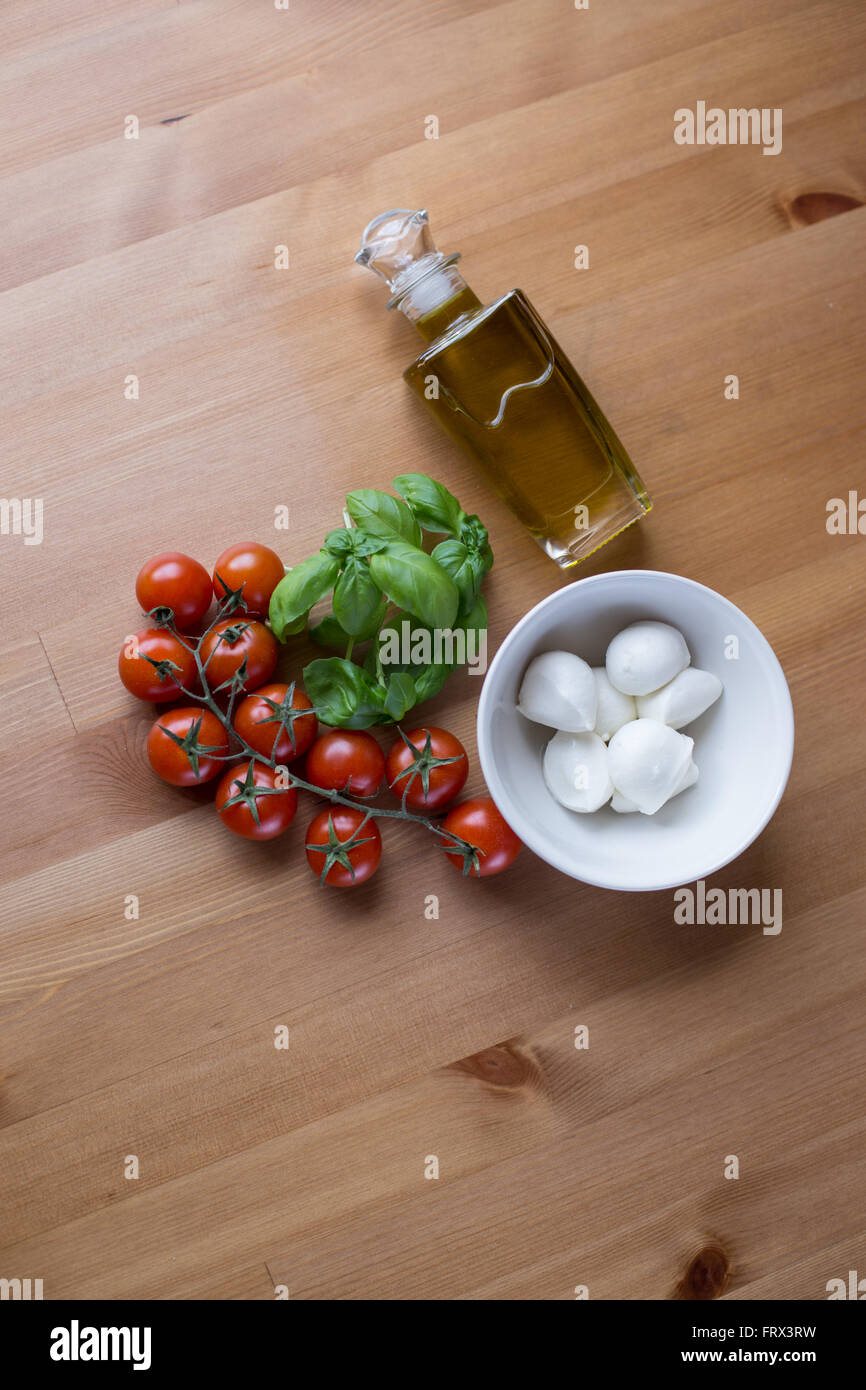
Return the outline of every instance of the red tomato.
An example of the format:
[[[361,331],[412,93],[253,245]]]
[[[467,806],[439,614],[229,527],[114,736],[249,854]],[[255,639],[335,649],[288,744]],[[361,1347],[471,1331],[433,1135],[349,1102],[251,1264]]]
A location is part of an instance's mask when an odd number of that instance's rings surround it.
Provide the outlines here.
[[[381,859],[382,843],[378,827],[373,819],[367,820],[354,845],[343,848],[356,835],[364,821],[364,813],[356,809],[336,805],[315,815],[308,828],[306,838],[306,852],[309,865],[322,882],[338,887],[357,886],[371,877],[375,873]]]
[[[177,786],[192,786],[210,780],[224,769],[224,759],[229,755],[229,743],[225,729],[213,713],[196,706],[187,706],[166,712],[153,725],[148,736],[147,745],[148,758],[153,769],[164,781]],[[183,745],[176,743],[175,738],[183,739]]]
[[[212,600],[212,588],[210,576],[201,564],[187,555],[177,552],[164,552],[147,561],[140,571],[136,581],[136,594],[141,607],[146,613],[158,607],[170,608],[173,612],[176,627],[184,631],[197,625],[207,612]]]
[[[200,651],[201,660],[205,668],[205,677],[212,692],[230,680],[246,658],[248,670],[243,689],[256,688],[268,680],[273,673],[278,657],[278,645],[270,631],[259,621],[250,619],[242,612],[233,617],[221,620],[203,638]]]
[[[129,692],[141,700],[164,703],[175,700],[183,694],[181,686],[190,691],[196,679],[196,667],[193,654],[185,648],[177,637],[166,629],[153,628],[140,632],[127,638],[118,657],[118,671],[122,682]],[[175,669],[164,667],[162,678],[154,663],[172,663]]]
[[[306,781],[324,790],[349,791],[352,795],[363,798],[374,796],[381,785],[385,771],[385,760],[381,749],[375,739],[367,731],[347,730],[331,730],[314,743],[308,752],[306,766]]]
[[[285,575],[285,567],[279,556],[271,549],[256,542],[246,542],[233,545],[222,553],[216,563],[213,576],[213,592],[218,601],[224,597],[227,591],[241,588],[247,614],[257,616],[267,616],[272,592]]]
[[[318,723],[315,713],[301,713],[295,716],[294,711],[311,711],[313,707],[308,697],[299,687],[282,684],[272,684],[261,687],[245,698],[239,706],[233,720],[235,729],[248,745],[268,759],[273,758],[279,764],[286,763],[306,753],[315,739]]]
[[[491,876],[501,872],[513,863],[521,848],[521,842],[508,825],[490,797],[481,797],[468,800],[455,807],[444,819],[442,828],[466,841],[479,851],[478,865],[471,868],[469,875],[479,877]],[[447,852],[449,860],[462,869],[464,865],[464,854]]]
[[[404,796],[407,808],[422,812],[435,812],[451,802],[463,788],[468,776],[468,759],[463,745],[449,732],[434,726],[417,728],[398,738],[389,751],[386,763],[387,782],[391,790],[402,800]],[[448,761],[436,765],[439,759]]]
[[[257,761],[250,761],[226,772],[217,789],[215,805],[223,823],[236,834],[254,840],[267,840],[282,834],[291,824],[297,810],[297,792],[294,787],[276,788],[277,772]],[[230,805],[225,804],[238,794],[243,798]],[[253,803],[257,811],[254,816]]]

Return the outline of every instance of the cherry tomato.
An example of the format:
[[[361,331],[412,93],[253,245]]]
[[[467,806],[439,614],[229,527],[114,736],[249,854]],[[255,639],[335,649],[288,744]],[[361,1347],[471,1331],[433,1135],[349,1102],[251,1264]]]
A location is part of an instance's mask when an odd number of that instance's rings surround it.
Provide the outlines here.
[[[352,795],[363,798],[374,796],[381,785],[385,772],[385,758],[376,740],[367,731],[349,730],[332,730],[320,737],[308,751],[306,766],[306,781],[325,790],[349,791]]]
[[[175,635],[165,629],[154,628],[143,631],[127,638],[118,657],[118,670],[120,678],[127,690],[141,700],[164,703],[175,700],[182,695],[181,686],[189,690],[196,680],[196,667],[192,653],[187,651]],[[162,679],[153,662],[171,662],[177,670],[166,669]]]
[[[224,759],[229,755],[229,744],[225,729],[213,713],[196,706],[186,706],[166,712],[153,725],[148,736],[147,745],[148,758],[153,769],[164,781],[177,786],[197,785],[213,778],[224,769]],[[180,746],[170,734],[185,741],[185,746]]]
[[[313,707],[307,695],[298,686],[290,687],[284,684],[269,684],[253,692],[241,702],[234,717],[234,727],[247,744],[267,758],[274,758],[278,764],[286,763],[306,753],[315,739],[318,723],[315,713],[302,713],[295,718],[291,711],[312,711]]]
[[[297,810],[297,792],[294,787],[276,788],[277,772],[257,761],[250,761],[226,772],[217,788],[215,804],[223,823],[236,834],[254,840],[267,840],[282,834],[291,824]],[[229,806],[227,802],[239,793],[244,798]],[[257,821],[252,810],[253,801],[256,807]]]
[[[451,810],[442,823],[442,828],[458,836],[480,851],[477,866],[470,869],[470,876],[481,877],[491,876],[501,872],[513,863],[521,848],[521,842],[508,825],[490,797],[480,797],[465,801]],[[460,852],[447,854],[450,861],[462,869],[464,865],[464,857]]]
[[[423,812],[435,812],[451,802],[463,788],[468,776],[468,759],[463,745],[449,732],[434,726],[417,728],[396,740],[389,751],[386,763],[387,782],[391,790],[402,800],[404,796],[407,808]],[[437,766],[433,760],[448,759],[446,763]]]
[[[308,862],[314,873],[326,884],[337,887],[357,886],[372,877],[379,865],[382,849],[381,835],[374,819],[367,820],[358,837],[358,842],[348,848],[342,848],[359,830],[364,820],[364,813],[357,809],[336,805],[317,814],[309,825],[306,836],[306,852]],[[330,865],[322,879],[328,860]]]
[[[256,542],[243,542],[231,546],[221,554],[214,567],[213,582],[213,592],[218,601],[224,597],[227,591],[242,588],[242,597],[246,605],[246,614],[254,616],[267,616],[272,592],[285,575],[285,567],[279,556],[271,549]]]
[[[199,562],[180,552],[164,552],[147,561],[140,571],[136,581],[136,594],[141,607],[146,613],[158,607],[167,607],[173,611],[176,626],[183,631],[198,624],[207,612],[212,600],[211,576]]]
[[[273,673],[278,657],[278,645],[270,631],[259,621],[250,619],[242,612],[233,617],[221,620],[205,636],[202,642],[200,654],[208,684],[212,692],[230,680],[246,656],[247,674],[243,688],[247,690],[258,687],[268,680]]]

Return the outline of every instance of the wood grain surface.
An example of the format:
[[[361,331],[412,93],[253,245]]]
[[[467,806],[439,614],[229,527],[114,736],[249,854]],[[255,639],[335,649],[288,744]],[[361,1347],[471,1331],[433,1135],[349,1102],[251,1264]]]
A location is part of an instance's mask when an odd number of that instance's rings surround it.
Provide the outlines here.
[[[827,1281],[866,1266],[863,1054],[866,890],[863,848],[865,536],[827,533],[827,500],[866,492],[863,392],[866,11],[854,0],[621,0],[576,10],[569,0],[306,0],[81,0],[70,6],[3,0],[0,150],[3,497],[44,499],[43,543],[0,535],[2,807],[0,977],[0,1276],[43,1278],[46,1298],[299,1299],[573,1299],[579,1285],[596,1299],[825,1298]],[[178,547],[210,563],[233,540],[256,536],[293,563],[318,547],[352,486],[382,486],[407,468],[431,472],[488,521],[497,561],[488,583],[491,652],[525,610],[559,584],[605,568],[639,566],[678,571],[724,592],[766,632],[790,679],[798,730],[793,776],[772,825],[713,885],[783,889],[783,931],[675,925],[671,893],[628,896],[577,885],[525,852],[508,876],[466,884],[412,828],[387,826],[381,873],[352,895],[319,890],[303,859],[303,815],[284,839],[261,847],[227,836],[206,797],[161,786],[144,758],[152,708],[138,707],[116,680],[116,650],[138,621],[133,577],[150,553]],[[438,238],[486,300],[519,284],[532,298],[610,416],[646,480],[655,511],[578,571],[562,576],[419,408],[400,378],[421,342],[352,259],[368,218],[393,206],[427,206]],[[673,112],[696,104],[783,108],[783,151],[675,144]],[[465,740],[479,791],[474,726],[479,681],[461,674],[424,711]],[[287,649],[281,669],[293,676],[309,653],[302,641]],[[574,269],[575,245],[590,247],[590,269]],[[439,920],[425,920],[426,895],[439,895]],[[725,375],[739,376],[739,400],[725,399]],[[273,530],[280,505],[290,506],[290,530]],[[274,1049],[277,1026],[290,1028],[289,1050]]]

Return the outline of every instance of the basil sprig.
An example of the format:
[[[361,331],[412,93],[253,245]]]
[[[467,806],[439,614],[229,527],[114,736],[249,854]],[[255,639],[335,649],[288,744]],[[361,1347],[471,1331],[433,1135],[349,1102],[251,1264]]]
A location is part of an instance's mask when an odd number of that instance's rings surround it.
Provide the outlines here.
[[[432,638],[436,632],[467,633],[487,626],[486,606],[480,592],[483,578],[494,562],[487,531],[477,516],[467,514],[445,486],[424,474],[404,474],[393,481],[399,497],[372,489],[356,489],[346,498],[347,525],[329,533],[320,551],[288,571],[271,596],[269,623],[280,642],[307,629],[317,645],[344,652],[341,656],[319,657],[304,668],[303,683],[323,723],[357,729],[401,720],[415,704],[439,692],[454,667],[453,661],[415,659],[412,653],[436,651]],[[406,660],[382,662],[383,642],[395,635]],[[309,628],[310,609],[330,592],[332,611]],[[422,547],[424,531],[446,536],[429,552]],[[362,661],[351,659],[355,646],[370,642]]]
[[[277,639],[284,642],[287,636],[304,630],[311,607],[332,588],[340,571],[340,560],[323,549],[289,571],[277,585],[271,597],[268,620]]]

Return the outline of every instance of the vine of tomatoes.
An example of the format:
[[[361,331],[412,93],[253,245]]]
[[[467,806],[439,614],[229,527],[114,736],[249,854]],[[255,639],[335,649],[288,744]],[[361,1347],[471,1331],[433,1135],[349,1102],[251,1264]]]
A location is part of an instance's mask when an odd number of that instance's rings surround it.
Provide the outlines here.
[[[433,725],[399,731],[386,756],[373,736],[364,730],[319,729],[317,711],[300,685],[273,680],[279,648],[265,620],[272,592],[285,575],[282,561],[270,548],[251,542],[232,545],[220,556],[212,575],[197,561],[179,552],[166,552],[146,562],[138,575],[135,592],[151,626],[125,639],[117,664],[122,683],[138,699],[175,707],[161,713],[149,731],[146,754],[155,773],[172,786],[193,787],[218,779],[214,806],[223,824],[236,835],[259,841],[282,836],[296,817],[299,791],[305,790],[330,803],[310,820],[303,843],[308,863],[322,885],[355,887],[373,876],[383,855],[379,819],[397,819],[418,823],[439,838],[447,859],[468,876],[488,877],[510,867],[522,846],[489,797],[478,797],[453,806],[468,777],[466,749],[452,733]],[[384,787],[400,805],[387,807],[375,801]],[[203,627],[215,600],[216,615]]]

